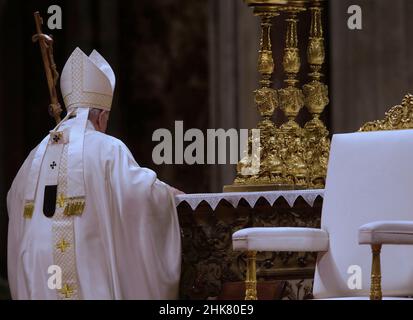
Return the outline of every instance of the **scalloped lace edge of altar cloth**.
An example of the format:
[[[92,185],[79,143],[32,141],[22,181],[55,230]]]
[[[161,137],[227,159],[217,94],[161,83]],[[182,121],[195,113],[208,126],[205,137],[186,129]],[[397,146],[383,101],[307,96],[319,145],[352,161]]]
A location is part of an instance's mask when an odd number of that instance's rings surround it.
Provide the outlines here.
[[[216,193],[194,194],[189,194],[177,195],[175,198],[176,206],[183,202],[187,202],[194,211],[202,201],[206,201],[210,207],[214,210],[223,199],[229,202],[235,209],[238,205],[242,198],[247,201],[249,205],[253,208],[258,200],[258,199],[262,198],[266,199],[271,206],[274,204],[277,199],[281,197],[286,200],[290,207],[293,207],[296,201],[300,196],[311,206],[313,206],[317,196],[324,197],[324,189],[318,189],[316,190],[304,190],[282,191],[254,192],[226,193]]]

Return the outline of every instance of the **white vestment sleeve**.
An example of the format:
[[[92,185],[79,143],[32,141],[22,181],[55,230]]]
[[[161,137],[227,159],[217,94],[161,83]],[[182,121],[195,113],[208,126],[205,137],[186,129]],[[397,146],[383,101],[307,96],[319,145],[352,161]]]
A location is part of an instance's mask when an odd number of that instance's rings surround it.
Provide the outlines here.
[[[24,221],[23,217],[24,197],[24,189],[25,183],[29,174],[30,168],[36,149],[32,151],[23,164],[13,182],[7,196],[7,207],[9,220],[8,231],[8,248],[7,252],[8,276],[8,280],[12,298],[14,299],[17,297],[18,277],[18,268],[20,268],[18,261],[20,254],[20,248],[23,235]]]
[[[140,299],[173,299],[178,298],[181,261],[181,247],[180,228],[173,195],[168,185],[158,180],[155,173],[151,170],[139,167],[125,145],[121,144],[116,148],[108,169],[111,210],[114,216],[113,225],[116,259],[113,263],[119,268],[119,280],[123,291],[121,295],[125,298]]]

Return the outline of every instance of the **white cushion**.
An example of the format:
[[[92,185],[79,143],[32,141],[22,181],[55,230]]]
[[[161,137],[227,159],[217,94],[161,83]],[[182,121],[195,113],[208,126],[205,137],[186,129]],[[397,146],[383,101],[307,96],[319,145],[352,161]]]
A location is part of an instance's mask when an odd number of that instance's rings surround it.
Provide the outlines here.
[[[233,249],[237,251],[281,251],[304,252],[313,252],[328,251],[328,233],[321,229],[303,228],[275,228],[266,227],[264,228],[250,228],[239,230],[233,234]]]
[[[334,136],[332,141],[322,213],[321,228],[329,233],[329,251],[323,254],[319,254],[315,274],[313,295],[317,298],[325,298],[347,296],[368,296],[370,288],[371,259],[371,250],[369,246],[361,246],[358,242],[359,227],[372,221],[399,220],[413,220],[413,130],[400,130],[365,133],[342,134]],[[383,246],[381,263],[383,296],[413,296],[413,246]],[[354,277],[356,272],[360,275],[361,289],[353,289],[348,284]]]
[[[395,245],[404,244],[413,244],[413,221],[378,221],[363,225],[359,230],[359,244],[397,244]]]

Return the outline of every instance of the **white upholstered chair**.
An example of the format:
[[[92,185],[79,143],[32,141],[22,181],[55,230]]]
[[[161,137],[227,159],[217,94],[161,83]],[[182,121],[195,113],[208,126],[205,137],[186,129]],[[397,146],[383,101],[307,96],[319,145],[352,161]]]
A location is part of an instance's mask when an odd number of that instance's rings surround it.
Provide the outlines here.
[[[318,252],[314,282],[313,295],[315,299],[343,298],[368,299],[382,299],[381,288],[385,297],[406,297],[413,296],[413,246],[406,246],[413,243],[413,223],[407,221],[413,220],[413,130],[398,130],[334,135],[332,142],[321,221],[321,229],[293,228],[253,228],[241,230],[233,234],[233,249],[239,251],[246,251],[248,256],[246,287],[246,299],[256,299],[255,251],[263,251]],[[359,270],[361,287],[350,285],[352,272]],[[382,276],[380,280],[380,250],[382,244],[390,244],[383,247],[381,254],[381,265]],[[373,250],[373,268],[370,247],[359,244],[369,244]],[[370,288],[371,270],[373,278],[371,292]]]

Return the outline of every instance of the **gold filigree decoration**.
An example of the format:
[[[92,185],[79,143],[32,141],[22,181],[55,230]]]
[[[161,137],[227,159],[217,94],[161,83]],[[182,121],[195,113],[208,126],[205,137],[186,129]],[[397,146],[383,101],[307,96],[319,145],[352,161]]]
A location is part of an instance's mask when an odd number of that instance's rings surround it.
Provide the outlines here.
[[[64,211],[64,215],[69,216],[78,216],[82,214],[84,210],[85,206],[85,201],[84,197],[73,197],[75,198],[70,198],[66,199],[66,203],[67,203]]]
[[[286,72],[295,74],[299,72],[300,68],[300,60],[299,53],[298,49],[294,48],[288,48],[285,50],[285,54],[283,60],[283,67]]]
[[[271,78],[275,68],[275,64],[272,52],[271,37],[272,19],[279,15],[277,5],[273,7],[256,7],[254,13],[261,18],[261,34],[259,55],[258,62],[258,70],[261,76],[260,82],[261,88],[254,91],[254,100],[261,117],[257,127],[260,131],[259,136],[253,139],[259,139],[259,150],[258,154],[251,154],[253,138],[250,132],[248,143],[248,154],[237,164],[237,176],[234,182],[235,185],[254,185],[267,184],[271,183],[271,175],[267,169],[274,149],[274,134],[275,126],[271,118],[279,104],[278,92],[274,89],[270,88],[272,82]],[[259,163],[258,168],[253,167],[255,163]],[[247,170],[251,174],[247,175],[244,174]],[[223,189],[228,191],[229,186]]]
[[[64,284],[64,286],[59,291],[62,296],[66,299],[70,299],[72,296],[74,292],[73,288],[68,284]]]
[[[322,19],[322,13],[323,9],[319,1],[314,1],[309,8],[311,16],[311,23],[309,41],[307,52],[307,59],[310,65],[310,81],[303,86],[303,90],[305,98],[305,105],[312,116],[311,120],[305,124],[304,128],[305,142],[305,161],[309,171],[308,188],[324,188],[327,169],[330,146],[329,132],[324,124],[320,119],[321,114],[329,103],[328,88],[321,80],[323,76],[321,72],[325,59],[325,52]]]
[[[258,191],[280,189],[324,188],[330,146],[329,133],[320,116],[329,103],[328,88],[321,80],[323,76],[321,72],[325,61],[325,53],[322,23],[322,10],[321,1],[291,0],[277,6],[270,5],[265,1],[257,0],[252,3],[247,1],[254,9],[255,14],[261,17],[261,37],[259,54],[258,69],[261,75],[260,83],[262,87],[255,91],[255,102],[262,118],[256,127],[260,129],[259,142],[259,156],[252,154],[252,146],[256,141],[250,133],[248,141],[248,154],[237,165],[237,176],[233,185],[224,187],[224,191]],[[284,54],[282,63],[285,76],[283,88],[276,90],[271,88],[271,77],[274,71],[275,67],[271,46],[271,19],[277,15],[279,11],[285,12],[286,31]],[[307,58],[310,65],[309,81],[301,88],[298,77],[301,67],[298,33],[299,13],[306,11],[305,3],[310,3],[309,9],[311,17],[311,24],[307,54]],[[303,128],[296,121],[298,114],[305,105],[313,117]],[[289,119],[278,128],[273,122],[271,118],[278,106]],[[246,177],[243,172],[254,172]],[[256,159],[260,163],[256,169]]]
[[[57,198],[56,202],[59,208],[63,208],[65,206],[66,202],[66,198],[63,193],[60,193]]]
[[[255,90],[254,93],[254,100],[257,106],[257,108],[262,117],[271,117],[278,106],[278,94],[276,90],[269,88],[263,87],[263,88]]]
[[[34,211],[34,202],[32,201],[26,201],[24,208],[24,210],[23,215],[25,219],[31,219],[33,215]]]
[[[56,244],[56,248],[60,250],[62,254],[63,253],[64,253],[69,246],[70,248],[70,243],[68,242],[63,238]]]
[[[393,107],[387,112],[385,114],[385,119],[369,122],[368,122],[361,127],[359,131],[362,132],[381,131],[388,130],[392,130],[413,129],[413,94],[407,94],[402,101],[401,105],[397,105]]]

